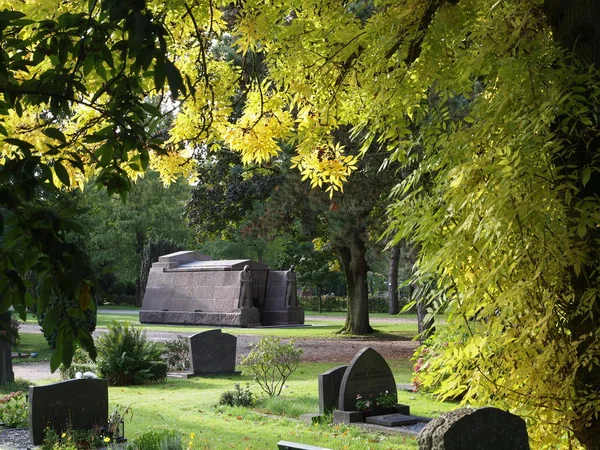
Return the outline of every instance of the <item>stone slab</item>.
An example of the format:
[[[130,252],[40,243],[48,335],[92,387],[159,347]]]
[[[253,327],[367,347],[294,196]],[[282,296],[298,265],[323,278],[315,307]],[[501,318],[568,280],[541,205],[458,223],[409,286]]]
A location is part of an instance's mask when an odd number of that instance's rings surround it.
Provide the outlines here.
[[[279,450],[329,450],[331,449],[320,447],[287,441],[279,441],[277,444]]]
[[[292,307],[284,310],[277,311],[263,310],[261,317],[261,323],[264,325],[279,325],[300,324],[304,324],[305,318],[305,314],[303,309],[299,307]]]
[[[397,414],[392,414],[372,416],[366,418],[365,421],[367,423],[390,427],[409,425],[419,422],[418,418],[408,415],[401,414],[395,413]]]
[[[28,409],[30,438],[34,445],[40,445],[44,437],[45,429],[49,427],[55,430],[59,435],[68,428],[89,430],[106,427],[108,415],[108,382],[103,379],[75,379],[41,386],[30,386],[29,391],[29,398]]]
[[[345,372],[340,386],[339,403],[339,409],[343,411],[351,411],[356,410],[356,401],[359,394],[364,400],[373,399],[386,391],[391,395],[397,396],[397,392],[396,385],[393,374],[389,366],[383,357],[376,351],[370,347],[366,347],[359,351],[352,360]]]
[[[318,376],[319,402],[319,412],[322,414],[338,409],[339,403],[339,393],[342,380],[347,367],[348,366],[339,366],[328,371]]]
[[[333,424],[342,424],[363,423],[364,421],[364,414],[360,411],[349,411],[333,410]]]
[[[139,310],[139,317],[140,323],[154,323],[181,324],[184,320],[184,324],[245,327],[252,326],[260,323],[260,316],[257,308],[249,308],[230,313],[208,312],[183,312],[179,311]]]

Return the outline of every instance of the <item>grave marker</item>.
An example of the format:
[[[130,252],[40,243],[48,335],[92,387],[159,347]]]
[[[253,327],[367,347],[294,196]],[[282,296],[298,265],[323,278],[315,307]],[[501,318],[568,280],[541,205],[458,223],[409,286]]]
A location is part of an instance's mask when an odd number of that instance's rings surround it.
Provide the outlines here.
[[[339,404],[339,395],[341,383],[345,372],[348,366],[338,366],[318,376],[319,398],[319,411],[321,415],[332,411],[338,408]]]
[[[108,415],[108,382],[103,379],[74,379],[42,386],[30,386],[29,391],[29,400],[28,409],[30,438],[34,445],[41,445],[46,428],[50,428],[56,431],[59,435],[68,428],[76,429],[91,430],[95,428],[102,428],[106,426]]]
[[[189,342],[190,346],[191,366],[193,375],[230,374],[241,374],[235,371],[237,341],[237,337],[227,333],[222,333],[221,329],[198,333],[190,337]]]
[[[453,450],[485,449],[490,450],[530,450],[525,422],[521,417],[499,409],[490,407],[482,408],[462,408],[443,414],[429,423],[420,433],[417,438],[420,450],[432,450],[436,449]]]
[[[342,411],[351,411],[356,410],[356,402],[358,394],[364,399],[374,398],[387,391],[389,395],[394,395],[397,399],[397,392],[396,385],[393,374],[389,366],[385,360],[378,352],[368,346],[359,351],[348,366],[345,372],[341,383],[339,397],[339,409]]]

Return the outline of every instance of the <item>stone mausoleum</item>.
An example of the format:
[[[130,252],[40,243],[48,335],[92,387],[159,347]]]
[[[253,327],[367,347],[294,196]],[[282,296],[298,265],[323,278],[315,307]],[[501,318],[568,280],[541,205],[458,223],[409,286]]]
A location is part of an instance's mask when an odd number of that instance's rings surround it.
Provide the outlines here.
[[[182,251],[162,256],[151,267],[139,317],[141,323],[157,323],[248,327],[251,326],[304,324],[304,310],[297,305],[296,276],[293,265],[288,271],[272,271],[267,265],[247,259],[235,260],[212,260],[206,255],[193,251]]]

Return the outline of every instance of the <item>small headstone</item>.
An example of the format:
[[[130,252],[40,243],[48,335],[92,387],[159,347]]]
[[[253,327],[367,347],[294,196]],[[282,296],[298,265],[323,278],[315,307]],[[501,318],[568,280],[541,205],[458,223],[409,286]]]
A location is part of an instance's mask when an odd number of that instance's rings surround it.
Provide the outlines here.
[[[189,338],[192,374],[197,375],[224,374],[239,374],[235,370],[236,357],[237,337],[226,333],[222,333],[221,329],[217,329],[195,334]]]
[[[420,433],[417,438],[420,450],[476,450],[480,449],[491,450],[530,450],[525,421],[520,417],[496,408],[486,407],[484,408],[462,408],[443,414],[429,423]]]
[[[60,434],[68,428],[87,430],[106,427],[108,415],[108,382],[103,379],[75,379],[42,386],[30,386],[29,391],[29,400],[28,409],[30,438],[34,445],[40,445],[43,440],[46,428],[50,428]]]
[[[14,373],[13,369],[12,360],[11,343],[7,340],[5,335],[0,338],[0,384],[9,383],[14,382]]]
[[[345,372],[341,383],[339,397],[339,410],[346,411],[356,410],[356,401],[359,394],[363,399],[374,398],[387,391],[389,395],[393,395],[397,397],[397,392],[396,385],[393,374],[389,366],[385,360],[378,352],[368,346],[359,351],[355,356],[347,368]]]
[[[369,423],[388,427],[392,427],[410,425],[419,422],[419,419],[413,416],[395,413],[396,414],[392,414],[373,416],[367,417],[365,420],[366,423]]]
[[[338,366],[318,376],[319,398],[319,413],[324,414],[330,412],[338,408],[340,387],[347,366]]]

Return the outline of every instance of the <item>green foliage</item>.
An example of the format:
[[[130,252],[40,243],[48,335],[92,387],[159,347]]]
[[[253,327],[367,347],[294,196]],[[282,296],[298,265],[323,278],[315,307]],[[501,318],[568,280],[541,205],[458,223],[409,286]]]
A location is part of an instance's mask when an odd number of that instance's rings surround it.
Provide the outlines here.
[[[97,448],[104,444],[99,432],[95,430],[90,430],[74,429],[69,427],[59,435],[55,430],[48,428],[45,430],[43,442],[40,447],[43,450],[69,450],[92,449]]]
[[[252,350],[242,359],[241,364],[242,368],[254,377],[254,379],[268,396],[279,396],[288,378],[297,368],[300,362],[300,357],[302,353],[302,349],[295,347],[293,341],[286,343],[282,342],[280,338],[264,337],[257,344],[253,345]]]
[[[4,423],[4,426],[8,428],[17,428],[26,427],[28,423],[27,401],[25,393],[22,391],[17,391],[0,398],[0,422]]]
[[[190,366],[189,353],[189,339],[183,336],[178,335],[176,340],[167,341],[163,343],[166,351],[165,358],[167,364],[168,370],[176,371],[180,371],[184,370]]]
[[[108,328],[107,332],[100,336],[97,343],[98,351],[97,367],[102,376],[107,379],[110,385],[120,386],[134,384],[141,384],[165,380],[167,371],[166,365],[161,359],[163,348],[159,343],[148,341],[145,330],[140,327],[130,325],[127,321],[123,324],[114,321]]]
[[[96,309],[90,308],[84,311],[80,311],[78,301],[71,298],[57,294],[51,296],[46,305],[46,308],[38,312],[35,307],[37,319],[46,340],[51,348],[55,349],[59,332],[59,329],[46,322],[46,317],[49,312],[60,320],[70,323],[74,327],[86,330],[91,334],[96,328],[97,313]]]
[[[233,406],[240,407],[252,407],[255,403],[255,399],[253,394],[250,390],[248,383],[245,388],[241,388],[240,383],[235,383],[233,390],[229,390],[222,393],[219,400],[219,405]]]
[[[183,433],[176,429],[171,429],[166,427],[164,428],[153,428],[141,433],[137,433],[135,438],[131,446],[132,450],[182,450],[184,444],[183,440]]]
[[[13,345],[18,345],[20,341],[19,331],[20,323],[16,317],[15,318],[11,311],[5,311],[4,313],[0,313],[0,332],[5,332],[0,335],[0,339],[7,339]]]

